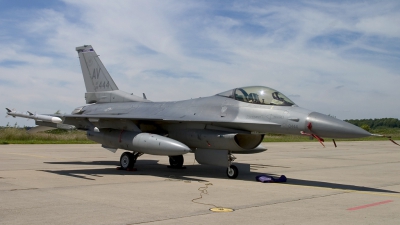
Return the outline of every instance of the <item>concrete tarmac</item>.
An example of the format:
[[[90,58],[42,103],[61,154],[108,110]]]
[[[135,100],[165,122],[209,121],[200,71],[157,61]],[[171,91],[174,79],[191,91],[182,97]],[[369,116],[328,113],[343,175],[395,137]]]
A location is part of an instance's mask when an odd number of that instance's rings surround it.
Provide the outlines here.
[[[185,154],[185,169],[168,169],[168,157],[145,155],[139,158],[136,165],[137,171],[126,171],[116,170],[122,149],[115,154],[104,149],[97,145],[0,145],[0,224],[254,224],[400,224],[400,147],[387,142],[338,142],[338,149],[328,142],[325,149],[318,142],[306,143],[264,143],[269,150],[262,153],[250,155],[235,155],[237,164],[241,169],[238,178],[234,180],[227,178],[225,168],[199,165],[192,154]],[[255,181],[255,176],[265,174],[277,176],[284,174],[288,179],[287,183],[262,183]],[[213,212],[208,209],[215,207],[233,208],[234,212]]]

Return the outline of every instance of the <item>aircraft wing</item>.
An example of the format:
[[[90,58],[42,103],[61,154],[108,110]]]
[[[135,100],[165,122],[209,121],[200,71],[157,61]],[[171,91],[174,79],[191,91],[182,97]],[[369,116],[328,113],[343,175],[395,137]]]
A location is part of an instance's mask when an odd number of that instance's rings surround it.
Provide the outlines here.
[[[208,125],[212,125],[227,128],[237,129],[249,131],[256,130],[260,130],[259,127],[264,127],[264,129],[269,129],[278,128],[282,125],[279,124],[265,121],[264,122],[241,119],[235,119],[231,121],[224,121],[212,119],[208,120],[201,119],[177,118],[164,118],[160,117],[148,116],[132,117],[132,115],[126,114],[120,115],[64,115],[60,118],[62,118],[64,124],[68,124],[76,126],[79,129],[88,129],[88,122],[92,122],[96,123],[102,120],[104,125],[100,127],[102,128],[117,128],[115,127],[121,120],[123,124],[125,124],[130,122],[135,124],[140,123],[153,123],[157,124],[170,123],[198,123]],[[110,124],[109,127],[105,124]]]
[[[141,123],[152,124],[156,124],[158,125],[168,123],[193,123],[216,126],[222,128],[235,129],[250,132],[254,130],[265,130],[265,132],[273,131],[275,127],[278,128],[282,125],[266,121],[254,121],[250,119],[240,119],[236,118],[232,120],[211,119],[199,118],[187,118],[161,117],[154,115],[146,115],[142,114],[135,116],[131,114],[111,114],[105,115],[97,114],[93,115],[83,114],[45,114],[47,115],[39,114],[30,114],[32,113],[25,114],[7,109],[7,114],[14,117],[21,117],[30,119],[34,119],[39,127],[34,128],[31,132],[36,132],[45,130],[50,128],[57,129],[55,128],[64,129],[75,129],[87,130],[97,126],[101,128],[126,129],[131,130],[140,131],[136,124]]]

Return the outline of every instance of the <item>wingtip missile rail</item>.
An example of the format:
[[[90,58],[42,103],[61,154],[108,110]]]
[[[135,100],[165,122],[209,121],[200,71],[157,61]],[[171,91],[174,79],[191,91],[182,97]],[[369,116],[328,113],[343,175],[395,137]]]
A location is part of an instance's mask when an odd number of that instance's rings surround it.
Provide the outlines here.
[[[8,108],[6,108],[7,112],[8,115],[11,116],[16,117],[20,117],[24,118],[33,119],[36,121],[42,121],[54,123],[62,123],[62,119],[58,117],[45,115],[37,114],[35,114],[28,112],[28,114],[23,113],[12,110],[11,110]]]

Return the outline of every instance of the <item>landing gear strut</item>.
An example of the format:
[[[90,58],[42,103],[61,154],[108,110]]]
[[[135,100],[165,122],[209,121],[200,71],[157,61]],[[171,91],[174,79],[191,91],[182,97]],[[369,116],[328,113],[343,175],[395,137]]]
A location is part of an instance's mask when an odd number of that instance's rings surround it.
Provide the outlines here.
[[[228,157],[229,165],[226,172],[228,177],[228,178],[233,179],[237,178],[237,177],[239,173],[239,172],[238,168],[234,165],[232,165],[232,162],[237,158],[235,157],[230,153],[229,152]]]
[[[183,155],[178,155],[176,156],[169,156],[169,161],[171,169],[172,168],[182,168],[184,162],[184,158]]]
[[[121,169],[125,170],[129,170],[133,169],[134,165],[136,162],[137,158],[144,154],[142,153],[136,152],[130,153],[132,152],[125,152],[121,155],[120,159],[120,163]]]

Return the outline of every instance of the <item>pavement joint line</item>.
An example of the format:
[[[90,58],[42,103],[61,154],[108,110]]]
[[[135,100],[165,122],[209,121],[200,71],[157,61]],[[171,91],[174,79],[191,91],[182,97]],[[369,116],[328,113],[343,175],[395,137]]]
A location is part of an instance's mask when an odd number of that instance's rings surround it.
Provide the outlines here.
[[[84,202],[85,203],[92,202],[110,207],[115,208],[126,210],[126,207],[112,205],[105,203],[101,203],[97,201],[93,200],[89,200],[87,199],[81,198],[74,196],[57,193],[51,191],[52,188],[48,189],[34,188],[28,188],[24,190],[26,190],[30,191],[33,190],[40,191],[44,193],[50,193],[54,195],[63,196],[61,197],[66,197],[69,199],[73,199]],[[72,205],[77,203],[63,203],[63,205]],[[44,208],[41,206],[39,207],[31,207],[34,208]],[[11,191],[13,190],[9,190],[7,191]]]
[[[41,191],[46,193],[47,192],[60,196],[66,197],[85,202],[94,202],[94,203],[112,207],[121,209],[126,210],[126,207],[120,207],[103,203],[96,202],[98,201],[84,199],[75,197],[68,195],[61,194],[52,192],[51,191],[52,188],[47,188],[46,187],[47,191],[43,189],[37,188],[28,188],[26,189],[20,189],[23,190],[36,190]],[[129,223],[126,225],[135,224],[144,224],[148,223],[164,221],[177,219],[195,217],[193,216],[198,216],[210,214],[215,214],[214,212],[208,211],[207,212],[195,214],[196,215],[183,216],[179,217],[169,218],[157,220],[149,221],[145,221],[137,223]],[[24,209],[32,208],[30,209],[37,208],[44,208],[41,206],[37,206],[39,207],[29,207]],[[65,205],[73,205],[76,203],[65,203],[67,204],[62,204]],[[6,191],[10,191],[12,190],[8,190]]]
[[[19,189],[15,189],[18,190],[38,190],[45,191],[58,190],[71,189],[82,188],[91,187],[106,186],[120,184],[135,184],[139,182],[120,182],[118,183],[114,183],[96,184],[78,185],[71,186],[53,187],[38,188],[36,187],[22,187]],[[157,183],[161,181],[159,181],[149,181],[145,183]],[[6,190],[0,190],[0,192],[4,192],[13,190],[14,189],[10,189]],[[11,183],[5,182],[2,183],[6,183],[10,184]],[[188,182],[183,182],[186,183],[190,183]]]
[[[28,154],[22,153],[2,153],[5,154],[17,155],[24,156],[29,156],[37,158],[50,158],[52,157],[48,157],[39,155]]]
[[[54,159],[57,160],[67,160],[70,158],[64,158],[52,157],[40,155],[31,154],[23,153],[14,153],[13,153],[6,152],[1,154],[4,154],[13,155],[28,156],[36,158]]]
[[[82,188],[94,186],[94,187],[101,186],[113,185],[120,184],[129,184],[144,183],[142,182],[120,182],[116,183],[111,183],[93,184],[86,184],[70,186],[53,187],[37,188],[34,190],[41,190],[45,191],[50,190],[58,190],[69,189],[74,188],[72,189],[78,188]],[[160,181],[161,180],[154,180],[150,181],[146,181],[146,183],[151,183],[164,182],[164,180]],[[0,192],[11,191],[9,190],[0,190]],[[3,180],[2,182],[4,182]]]
[[[286,200],[272,202],[268,202],[264,203],[251,205],[240,207],[234,207],[236,211],[248,209],[274,205],[288,203],[296,202],[304,200],[310,200],[312,199],[323,198],[337,195],[344,194],[341,192],[339,193],[335,193],[323,195],[314,195],[307,197],[299,198],[288,200],[284,201]]]
[[[98,204],[100,203],[94,200],[88,200],[83,198],[79,198],[74,196],[67,195],[53,192],[51,190],[57,188],[24,188],[26,189],[22,189],[2,190],[5,191],[19,191],[26,190],[30,191],[31,190],[35,190],[40,191],[46,193],[50,193],[56,195],[70,198],[85,202],[94,202]],[[187,218],[195,216],[210,214],[214,213],[210,211],[211,212],[197,214],[195,215],[185,216],[173,218],[169,218],[160,220],[148,221],[136,223],[130,223],[133,224],[141,224],[153,222],[163,221],[167,220],[183,218]],[[124,207],[120,207],[103,203],[100,204],[103,205],[107,205],[114,208],[127,209]],[[212,205],[216,207],[216,206],[212,204],[199,203],[193,202],[197,204],[208,205]],[[176,179],[176,181],[182,181],[186,181],[181,179]],[[200,181],[199,181],[200,184],[205,183]],[[207,188],[207,184],[211,184],[206,182],[206,186]],[[161,182],[159,181],[152,181],[155,182]],[[111,184],[115,186],[115,183]],[[35,208],[39,208],[37,207],[32,207]],[[94,185],[90,185],[88,186],[92,186]],[[70,187],[68,188],[72,188],[74,187]]]
[[[380,187],[377,188],[380,188],[388,187],[395,186],[400,186],[400,183],[390,183],[392,184],[388,184],[384,186]]]
[[[392,164],[399,163],[400,163],[400,161],[395,161],[397,162],[383,162],[368,164],[357,165],[345,166],[326,167],[320,168],[306,169],[302,169],[286,170],[288,172],[305,171],[313,171],[318,170],[318,171],[322,170],[342,168],[349,168],[358,167],[371,166],[385,164],[389,164],[394,163]]]
[[[17,211],[15,210],[26,209],[39,209],[47,207],[46,205],[37,205],[39,206],[27,207],[12,208],[8,208],[2,209],[2,212],[7,212],[7,211],[11,213]],[[63,204],[64,206],[69,205],[76,205],[76,203],[65,203]]]
[[[200,216],[210,214],[217,214],[215,213],[214,213],[210,211],[208,212],[195,214],[195,215],[182,216],[178,217],[170,218],[160,219],[158,220],[146,221],[135,223],[129,223],[126,225],[141,224],[151,223],[158,222],[171,220],[180,219],[193,217]]]
[[[366,194],[370,195],[385,196],[391,197],[400,198],[400,194],[387,194],[374,192],[360,191],[349,191],[348,193]]]
[[[255,208],[260,207],[273,205],[285,203],[295,202],[305,200],[310,200],[312,199],[323,198],[338,195],[345,194],[351,192],[353,192],[358,193],[362,191],[351,191],[347,192],[340,192],[324,195],[312,196],[298,199],[285,201],[279,201],[270,203],[253,205],[241,207],[234,207],[235,209],[235,211],[239,211],[239,210]],[[400,195],[396,196],[389,196],[392,197],[396,197],[400,198]],[[332,189],[335,190],[342,190],[340,189]],[[316,187],[314,188],[318,188],[320,187]],[[325,189],[327,188],[322,188]]]
[[[21,189],[17,188],[13,188],[15,189],[11,189],[7,191],[21,191],[32,190],[36,190],[39,188],[19,188]]]
[[[381,193],[377,192],[367,191],[362,191],[346,189],[335,188],[323,187],[308,186],[304,185],[288,184],[281,183],[277,185],[281,185],[294,186],[305,188],[313,188],[325,190],[333,190],[340,191],[343,193],[354,193],[365,194],[382,196],[386,196],[400,198],[400,194]],[[381,187],[376,187],[379,188],[383,188]]]

